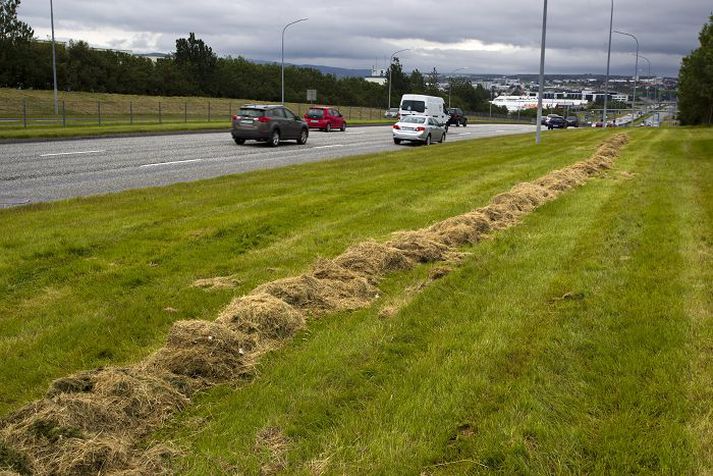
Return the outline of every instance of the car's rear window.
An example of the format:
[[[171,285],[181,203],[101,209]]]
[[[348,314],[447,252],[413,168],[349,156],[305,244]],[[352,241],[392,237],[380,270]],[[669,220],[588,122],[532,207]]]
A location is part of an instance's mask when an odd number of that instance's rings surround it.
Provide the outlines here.
[[[406,116],[400,121],[403,123],[417,123],[421,124],[425,122],[426,118],[425,118],[421,116]]]
[[[262,117],[263,115],[264,110],[260,109],[248,108],[241,108],[238,113],[237,115],[239,116],[246,117],[254,117],[252,118]]]
[[[425,101],[408,100],[404,100],[401,104],[401,109],[403,110],[415,112],[425,112]]]
[[[310,118],[315,119],[322,118],[324,115],[324,111],[321,109],[309,109],[307,112],[307,116]]]

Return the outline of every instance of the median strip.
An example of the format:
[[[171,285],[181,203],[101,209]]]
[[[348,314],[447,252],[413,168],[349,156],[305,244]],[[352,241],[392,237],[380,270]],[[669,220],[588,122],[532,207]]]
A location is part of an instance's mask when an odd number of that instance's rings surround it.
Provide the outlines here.
[[[385,275],[429,262],[458,261],[458,247],[476,243],[496,231],[512,227],[538,207],[609,169],[627,140],[625,133],[610,138],[587,160],[548,174],[532,182],[522,183],[492,198],[488,205],[417,230],[394,233],[387,242],[369,241],[357,244],[334,258],[319,260],[304,274],[262,284],[245,296],[235,298],[214,321],[189,320],[175,322],[169,332],[165,345],[145,360],[128,367],[109,367],[82,372],[54,381],[45,397],[26,406],[4,420],[0,429],[0,449],[16,462],[9,468],[21,473],[58,474],[130,472],[157,473],[166,467],[165,459],[173,453],[162,447],[145,448],[141,440],[190,403],[195,393],[220,383],[239,383],[253,378],[254,365],[264,353],[278,347],[306,325],[310,318],[329,312],[362,308],[371,305],[379,296],[379,283]],[[443,268],[438,275],[447,274],[451,268]]]

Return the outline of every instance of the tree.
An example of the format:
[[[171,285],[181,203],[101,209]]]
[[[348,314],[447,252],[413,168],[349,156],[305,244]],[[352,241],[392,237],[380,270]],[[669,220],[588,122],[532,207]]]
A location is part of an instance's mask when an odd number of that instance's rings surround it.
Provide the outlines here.
[[[711,15],[706,25],[704,25],[699,35],[700,47],[693,51],[682,60],[682,64],[679,74],[679,106],[681,123],[690,125],[699,124],[713,125],[713,15]]]
[[[397,105],[402,95],[408,93],[409,85],[409,79],[403,71],[402,66],[398,58],[399,57],[394,57],[394,61],[390,64],[390,70],[389,81],[391,81],[391,89],[392,103],[395,97]],[[388,89],[388,82],[387,87]]]
[[[17,19],[17,9],[20,4],[20,0],[0,0],[0,86],[10,86],[23,85],[26,77],[25,69],[28,64],[27,59],[30,48],[30,43],[34,35],[33,29],[27,24]]]
[[[214,74],[217,63],[217,57],[210,47],[206,45],[204,41],[196,38],[195,33],[191,32],[188,38],[180,38],[176,40],[176,50],[174,57],[177,67],[187,75],[188,81],[197,83],[197,92],[205,94],[209,93],[208,88],[210,81]]]

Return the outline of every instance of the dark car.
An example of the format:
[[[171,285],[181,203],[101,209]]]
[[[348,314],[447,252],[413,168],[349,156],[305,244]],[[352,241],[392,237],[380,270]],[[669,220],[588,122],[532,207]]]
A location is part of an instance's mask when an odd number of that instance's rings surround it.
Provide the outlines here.
[[[465,127],[467,126],[467,122],[468,120],[463,111],[459,108],[449,108],[447,111],[449,115],[449,118],[447,122],[448,125],[454,125],[459,126],[461,125]]]
[[[232,136],[236,144],[243,144],[247,140],[265,141],[272,147],[279,145],[280,140],[296,140],[298,144],[306,144],[309,133],[308,125],[299,117],[287,108],[281,105],[244,105],[232,118]]]
[[[330,107],[312,106],[304,115],[304,119],[310,128],[315,128],[329,132],[334,129],[338,129],[342,131],[346,131],[347,123],[343,116],[337,109]]]
[[[547,128],[551,130],[556,128],[565,129],[569,126],[565,118],[561,117],[551,117],[547,122]]]
[[[574,127],[578,128],[579,126],[579,120],[577,116],[569,116],[565,118],[567,119],[566,120],[568,127]]]

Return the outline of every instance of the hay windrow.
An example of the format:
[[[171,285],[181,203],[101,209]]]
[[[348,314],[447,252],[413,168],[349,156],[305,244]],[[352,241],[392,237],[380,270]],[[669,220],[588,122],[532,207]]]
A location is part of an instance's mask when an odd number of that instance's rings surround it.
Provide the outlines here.
[[[519,184],[493,198],[488,205],[462,215],[449,218],[420,230],[395,233],[387,243],[368,241],[353,246],[332,260],[319,260],[308,273],[265,283],[246,295],[233,300],[215,321],[177,321],[170,330],[165,345],[143,361],[126,368],[109,367],[79,373],[54,381],[44,398],[27,405],[0,422],[0,473],[49,475],[112,474],[159,474],[167,472],[167,460],[176,452],[162,447],[143,448],[140,440],[188,405],[194,392],[219,383],[239,382],[252,376],[256,358],[266,349],[288,339],[304,327],[308,314],[366,307],[378,297],[377,283],[385,275],[426,262],[458,262],[457,246],[475,243],[492,232],[513,226],[534,209],[609,169],[628,137],[625,133],[607,139],[589,159],[550,173],[532,182]],[[273,452],[264,471],[278,471],[283,468],[286,440],[280,430],[268,429],[257,437],[256,448]],[[219,287],[229,284],[232,277],[195,282],[197,286]],[[394,303],[382,309],[382,317],[394,316],[400,307]],[[435,268],[428,281],[446,276],[451,268]]]
[[[258,341],[265,339],[272,340],[287,339],[305,326],[305,316],[295,308],[281,299],[265,293],[258,293],[234,299],[221,313],[216,321],[232,327],[248,335],[255,336]]]
[[[233,275],[229,276],[223,276],[208,278],[197,279],[192,283],[192,287],[202,288],[207,290],[218,289],[229,289],[234,288],[240,284],[240,280]]]

